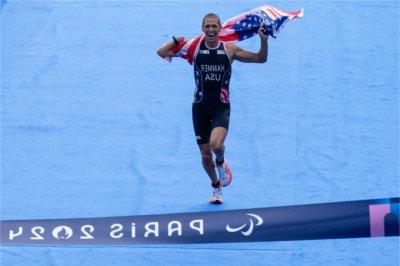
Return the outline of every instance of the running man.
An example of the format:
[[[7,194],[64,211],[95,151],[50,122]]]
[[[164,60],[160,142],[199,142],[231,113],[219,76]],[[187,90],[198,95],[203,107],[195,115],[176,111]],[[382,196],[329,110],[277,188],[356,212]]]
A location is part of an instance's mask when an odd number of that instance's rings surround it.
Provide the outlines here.
[[[222,204],[223,202],[221,187],[229,185],[233,176],[231,171],[224,157],[225,148],[224,143],[228,132],[230,113],[229,90],[229,85],[231,73],[231,66],[234,60],[250,63],[263,63],[267,61],[268,49],[268,35],[263,34],[263,24],[258,31],[259,36],[261,40],[261,46],[257,53],[246,51],[233,44],[225,43],[219,41],[218,34],[221,29],[221,22],[219,16],[213,13],[209,13],[203,18],[202,25],[202,30],[205,34],[194,57],[194,75],[196,86],[192,108],[192,116],[194,129],[197,141],[201,154],[203,167],[210,178],[213,189],[209,202],[213,204]],[[185,39],[180,36],[165,44],[157,50],[158,55],[162,57],[171,57],[175,56],[174,47]],[[215,156],[215,162],[214,164],[213,153]],[[218,172],[218,177],[215,169],[216,168]]]

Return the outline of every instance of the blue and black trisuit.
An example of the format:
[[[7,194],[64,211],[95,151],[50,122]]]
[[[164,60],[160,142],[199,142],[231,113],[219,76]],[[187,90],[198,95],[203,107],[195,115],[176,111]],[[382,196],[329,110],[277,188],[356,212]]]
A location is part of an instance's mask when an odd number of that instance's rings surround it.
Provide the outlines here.
[[[196,86],[194,94],[194,99],[192,107],[192,114],[194,129],[198,145],[204,144],[209,142],[212,129],[216,127],[225,127],[228,131],[229,125],[230,110],[229,95],[229,85],[231,74],[231,64],[226,51],[224,43],[220,42],[218,47],[214,48],[210,48],[202,41],[195,57],[194,62],[194,75]]]

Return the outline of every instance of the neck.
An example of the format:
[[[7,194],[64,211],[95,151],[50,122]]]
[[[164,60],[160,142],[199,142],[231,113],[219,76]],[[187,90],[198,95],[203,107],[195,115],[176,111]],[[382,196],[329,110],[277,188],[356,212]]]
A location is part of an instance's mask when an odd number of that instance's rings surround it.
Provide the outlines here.
[[[217,48],[219,45],[219,40],[217,39],[213,41],[205,40],[205,45],[206,43],[207,47],[212,48]]]

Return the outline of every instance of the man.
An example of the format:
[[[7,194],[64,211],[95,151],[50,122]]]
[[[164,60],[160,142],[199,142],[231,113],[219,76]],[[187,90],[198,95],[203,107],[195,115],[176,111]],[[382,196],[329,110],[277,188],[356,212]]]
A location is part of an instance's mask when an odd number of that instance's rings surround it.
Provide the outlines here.
[[[261,40],[261,46],[257,53],[246,51],[233,44],[225,43],[219,41],[218,33],[221,29],[221,25],[220,18],[215,13],[209,13],[203,18],[202,25],[202,29],[204,36],[194,57],[194,71],[196,86],[192,108],[192,115],[195,134],[202,158],[202,163],[205,170],[211,180],[213,191],[209,201],[213,204],[223,204],[221,187],[229,185],[233,177],[228,165],[224,157],[225,148],[224,143],[228,132],[230,112],[229,93],[229,84],[231,73],[231,65],[234,60],[251,63],[263,63],[267,61],[268,49],[268,35],[263,34],[263,24],[258,31],[259,36]],[[173,37],[173,41],[164,44],[157,52],[161,57],[171,57],[176,55],[173,51],[176,46],[185,39],[182,37]],[[218,178],[215,169],[216,167],[218,172]],[[213,158],[213,153],[215,156],[215,164]]]

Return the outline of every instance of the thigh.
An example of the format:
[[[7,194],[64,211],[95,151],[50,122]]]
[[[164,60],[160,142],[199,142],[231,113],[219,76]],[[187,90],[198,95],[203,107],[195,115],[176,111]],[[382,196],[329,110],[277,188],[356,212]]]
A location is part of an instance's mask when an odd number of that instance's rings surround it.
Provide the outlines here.
[[[222,107],[221,107],[216,110],[213,116],[212,122],[212,126],[213,130],[215,128],[221,127],[226,129],[227,132],[229,130],[230,114],[230,109],[229,105],[227,105]]]
[[[197,144],[200,144],[198,145],[209,143],[210,139],[210,136],[212,128],[211,120],[204,109],[203,107],[198,104],[193,104],[192,109],[192,117],[193,125],[196,137]]]

